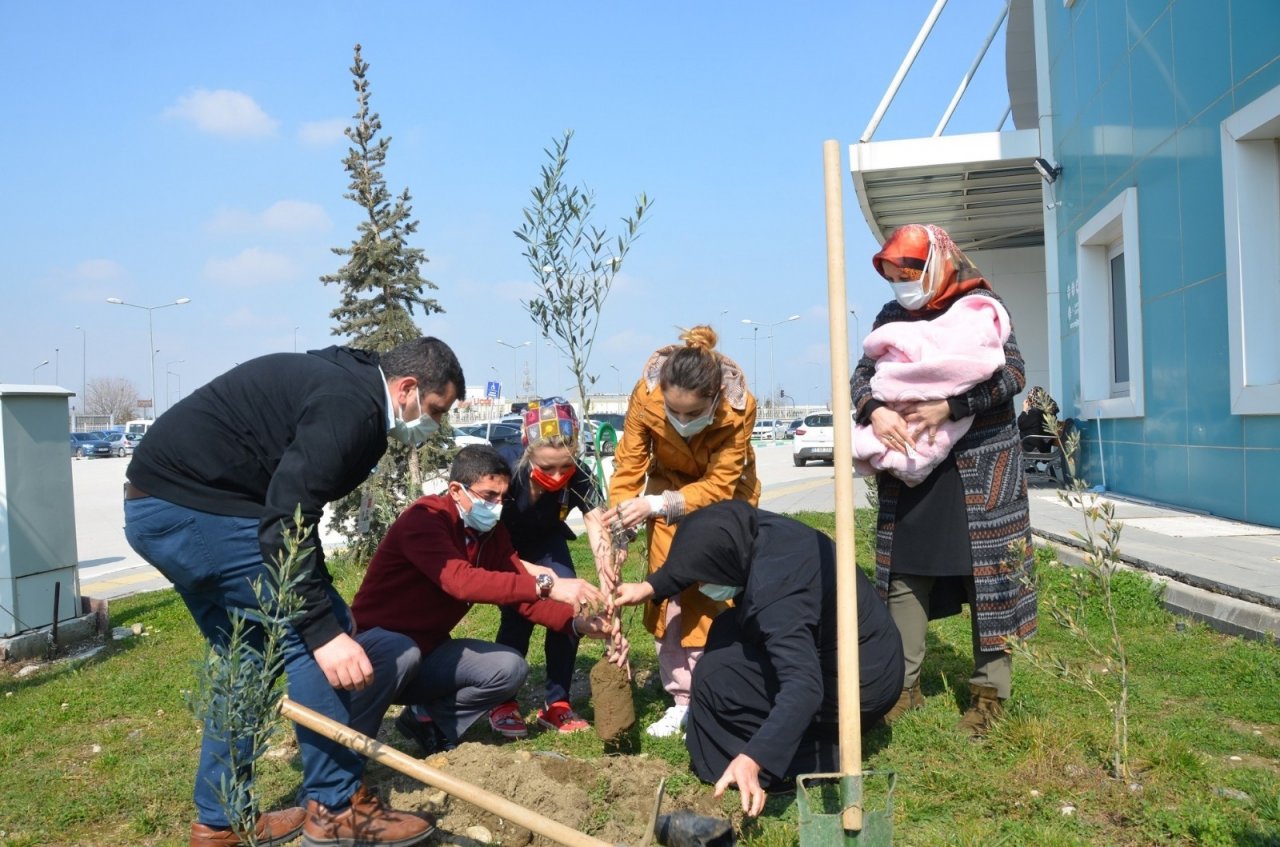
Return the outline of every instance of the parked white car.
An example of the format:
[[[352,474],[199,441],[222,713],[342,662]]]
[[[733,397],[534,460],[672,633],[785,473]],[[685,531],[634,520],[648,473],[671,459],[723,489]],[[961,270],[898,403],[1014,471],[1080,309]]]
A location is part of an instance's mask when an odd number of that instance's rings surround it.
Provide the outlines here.
[[[771,419],[758,419],[752,432],[752,438],[762,440],[779,440],[784,438],[788,425],[786,421]]]
[[[808,414],[795,432],[793,443],[793,462],[796,467],[803,467],[812,459],[819,459],[829,463],[833,463],[833,414],[824,412]]]

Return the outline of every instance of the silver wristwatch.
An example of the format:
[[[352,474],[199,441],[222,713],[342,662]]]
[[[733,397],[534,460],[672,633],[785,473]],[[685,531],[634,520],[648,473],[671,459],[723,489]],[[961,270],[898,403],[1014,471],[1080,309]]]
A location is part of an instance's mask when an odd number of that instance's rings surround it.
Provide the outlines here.
[[[540,574],[535,577],[535,583],[538,595],[542,599],[548,599],[554,584],[554,579],[550,574]]]

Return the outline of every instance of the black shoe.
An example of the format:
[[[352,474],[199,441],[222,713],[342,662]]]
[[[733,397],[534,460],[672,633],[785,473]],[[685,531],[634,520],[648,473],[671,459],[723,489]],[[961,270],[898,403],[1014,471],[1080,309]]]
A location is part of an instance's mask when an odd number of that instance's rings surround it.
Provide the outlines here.
[[[413,712],[411,707],[405,706],[394,723],[401,734],[417,743],[424,758],[456,748],[456,744],[450,741],[432,720],[422,721]]]

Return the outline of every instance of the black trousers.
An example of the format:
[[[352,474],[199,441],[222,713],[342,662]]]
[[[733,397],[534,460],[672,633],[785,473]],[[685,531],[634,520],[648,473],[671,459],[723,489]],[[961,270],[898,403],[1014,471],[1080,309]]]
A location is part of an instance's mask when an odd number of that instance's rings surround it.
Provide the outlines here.
[[[712,784],[720,778],[730,761],[740,754],[770,715],[779,690],[777,675],[765,650],[741,640],[737,609],[730,609],[718,616],[710,629],[706,650],[694,670],[689,721],[686,738],[693,771],[704,781]],[[797,775],[838,770],[838,727],[834,721],[815,720],[810,724],[785,772],[780,775],[761,770],[760,783],[767,790],[792,783]],[[892,707],[901,686],[899,678],[887,703],[863,703],[874,710],[862,713],[862,727],[867,729]],[[823,680],[828,689],[828,701],[835,703],[835,675]]]

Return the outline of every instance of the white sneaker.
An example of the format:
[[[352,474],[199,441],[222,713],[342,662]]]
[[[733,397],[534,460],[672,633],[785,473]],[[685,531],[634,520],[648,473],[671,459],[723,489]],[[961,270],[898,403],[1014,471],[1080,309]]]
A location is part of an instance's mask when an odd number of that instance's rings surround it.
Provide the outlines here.
[[[681,731],[686,726],[688,715],[688,705],[674,705],[666,710],[662,718],[651,725],[646,729],[647,734],[654,737],[669,737]]]

